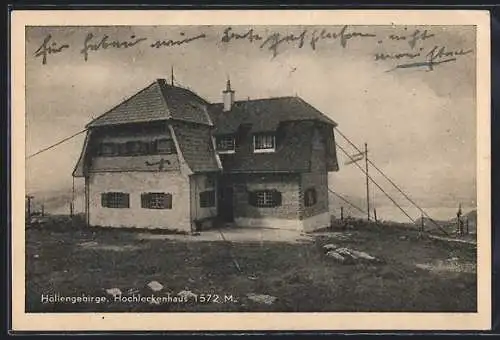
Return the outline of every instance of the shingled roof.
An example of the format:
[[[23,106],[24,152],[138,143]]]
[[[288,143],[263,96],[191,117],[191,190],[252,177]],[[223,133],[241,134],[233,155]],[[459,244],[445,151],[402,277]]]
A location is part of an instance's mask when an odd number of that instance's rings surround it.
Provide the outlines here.
[[[221,155],[221,159],[224,172],[231,173],[285,172],[307,172],[311,171],[311,157],[312,151],[311,142],[315,129],[318,129],[321,135],[328,141],[326,145],[325,154],[326,168],[330,171],[337,171],[338,167],[334,142],[333,129],[329,129],[327,125],[321,125],[313,121],[296,121],[283,123],[280,127],[278,131],[276,152],[270,153],[254,153],[252,141],[248,137],[249,131],[245,129],[240,130],[240,135],[238,139],[237,152],[232,154],[225,154]]]
[[[272,98],[241,101],[235,101],[230,111],[224,112],[222,103],[212,104],[209,108],[209,114],[215,126],[215,134],[231,134],[236,132],[241,125],[251,126],[251,130],[255,132],[271,131],[275,131],[280,123],[287,121],[294,121],[315,120],[336,126],[338,124],[299,97],[278,97]]]
[[[212,125],[207,109],[208,102],[193,92],[187,89],[170,85],[163,79],[157,79],[156,81],[89,123],[86,127],[91,127],[153,121],[162,120],[177,120],[203,124],[208,125]]]

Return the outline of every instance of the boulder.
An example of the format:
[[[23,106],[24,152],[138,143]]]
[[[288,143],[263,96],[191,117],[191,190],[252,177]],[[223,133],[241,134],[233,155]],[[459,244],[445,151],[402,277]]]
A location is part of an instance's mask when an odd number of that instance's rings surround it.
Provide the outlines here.
[[[274,303],[274,302],[277,298],[273,296],[264,294],[259,294],[249,293],[248,295],[247,293],[247,298],[257,303],[265,304],[270,305]]]
[[[152,290],[155,292],[161,291],[162,290],[164,286],[160,283],[157,281],[150,281],[147,286]]]

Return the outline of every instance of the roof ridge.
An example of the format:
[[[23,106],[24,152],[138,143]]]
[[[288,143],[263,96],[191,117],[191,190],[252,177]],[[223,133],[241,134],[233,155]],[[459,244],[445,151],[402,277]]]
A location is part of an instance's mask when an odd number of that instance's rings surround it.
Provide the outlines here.
[[[157,80],[156,80],[151,83],[142,89],[124,100],[120,101],[120,102],[109,109],[106,112],[95,118],[85,125],[86,128],[90,127],[97,120],[102,118],[110,113],[115,109],[120,106],[128,102],[154,85],[158,83]]]
[[[161,100],[162,103],[166,111],[167,115],[166,119],[172,119],[173,117],[171,112],[166,98],[165,99],[165,94],[163,90],[162,85],[164,85],[163,81],[164,82],[166,83],[166,80],[164,79],[159,78],[154,81],[158,84],[158,90]]]
[[[266,97],[251,99],[235,100],[234,103],[254,102],[255,101],[264,101],[273,100],[286,99],[297,98],[303,100],[303,99],[297,96],[292,95],[288,95],[288,96]],[[211,105],[221,105],[224,103],[220,102],[214,102],[216,103],[211,103]]]
[[[158,78],[157,80],[158,82],[161,81],[160,85],[162,85],[168,87],[181,89],[189,92],[197,97],[207,104],[209,104],[207,105],[213,104],[205,98],[203,97],[193,90],[187,87],[176,85],[169,84],[167,80],[164,78]]]

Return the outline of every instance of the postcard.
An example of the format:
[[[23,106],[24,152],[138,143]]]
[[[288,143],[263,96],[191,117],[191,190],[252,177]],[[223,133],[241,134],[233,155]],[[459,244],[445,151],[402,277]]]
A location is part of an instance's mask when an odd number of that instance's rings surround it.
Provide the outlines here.
[[[488,11],[288,10],[136,10],[12,11],[11,68],[12,329],[16,331],[121,331],[412,330],[486,330],[491,322],[490,111],[490,51]]]

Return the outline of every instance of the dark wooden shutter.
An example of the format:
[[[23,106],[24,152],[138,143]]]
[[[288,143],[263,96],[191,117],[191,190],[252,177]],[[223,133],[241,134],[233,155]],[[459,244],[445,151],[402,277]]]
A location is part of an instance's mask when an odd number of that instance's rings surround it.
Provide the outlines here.
[[[277,191],[278,190],[273,190],[272,194],[274,205],[275,206],[281,206],[282,202],[282,196],[281,192]]]
[[[142,193],[144,194],[141,194],[141,208],[148,208],[149,196],[150,195],[146,193]]]
[[[164,195],[164,205],[165,209],[172,209],[172,194],[168,193]]]
[[[125,193],[121,194],[124,196],[124,207],[129,208],[130,208],[130,195]]]
[[[107,193],[102,193],[101,196],[101,206],[104,207],[108,207],[108,198],[107,200],[108,196]]]
[[[257,206],[257,195],[256,193],[252,191],[248,191],[248,203],[252,206]]]

